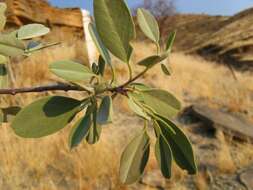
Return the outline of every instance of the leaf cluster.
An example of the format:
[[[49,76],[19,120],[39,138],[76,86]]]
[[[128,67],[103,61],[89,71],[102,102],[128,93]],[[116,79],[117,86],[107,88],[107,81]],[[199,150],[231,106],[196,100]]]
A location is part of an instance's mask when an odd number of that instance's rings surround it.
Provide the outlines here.
[[[28,56],[32,53],[39,50],[52,45],[54,44],[43,44],[42,42],[35,40],[31,40],[40,37],[49,33],[50,29],[41,24],[30,24],[23,26],[17,30],[8,33],[4,32],[3,31],[4,28],[6,23],[6,18],[5,14],[7,7],[5,3],[0,3],[0,88],[4,88],[8,87],[8,69],[9,59],[13,57],[20,56]]]
[[[143,32],[157,47],[157,54],[151,55],[136,63],[138,66],[143,67],[143,71],[136,76],[132,76],[131,56],[134,50],[131,43],[135,38],[135,27],[132,16],[128,7],[124,0],[94,0],[94,23],[89,25],[89,31],[100,55],[98,62],[93,64],[91,68],[79,63],[69,60],[58,61],[51,64],[49,68],[55,75],[80,88],[80,91],[84,91],[88,93],[82,100],[61,96],[52,96],[43,98],[36,101],[21,110],[14,119],[11,126],[17,135],[26,138],[38,138],[53,134],[72,123],[69,138],[69,147],[74,148],[83,142],[94,144],[99,141],[103,126],[113,122],[113,101],[116,96],[120,95],[127,98],[130,109],[139,117],[143,119],[144,127],[133,139],[126,147],[121,157],[120,166],[120,178],[123,183],[130,184],[136,182],[142,175],[148,162],[150,151],[150,131],[148,126],[152,126],[156,138],[155,153],[158,164],[164,177],[171,178],[171,167],[173,159],[181,169],[187,170],[189,174],[195,174],[197,170],[192,147],[189,140],[173,120],[181,108],[181,105],[175,96],[165,90],[153,88],[141,83],[135,82],[156,65],[160,65],[162,71],[167,75],[171,74],[167,64],[164,62],[170,54],[176,33],[172,32],[168,37],[167,43],[164,47],[160,45],[160,33],[158,25],[153,15],[147,10],[139,8],[137,16],[140,27]],[[23,49],[18,46],[21,41],[45,34],[49,31],[45,27],[37,25],[29,25],[23,27],[14,33],[9,34],[0,40],[0,52],[5,56],[17,55],[27,53],[27,49]],[[117,84],[115,70],[110,57],[114,56],[129,68],[129,78],[124,84]],[[1,41],[9,41],[10,37],[16,44],[12,50],[13,44],[4,55],[1,50]],[[110,68],[112,75],[109,81],[105,79],[104,72],[106,67]],[[76,118],[77,114],[82,117]]]

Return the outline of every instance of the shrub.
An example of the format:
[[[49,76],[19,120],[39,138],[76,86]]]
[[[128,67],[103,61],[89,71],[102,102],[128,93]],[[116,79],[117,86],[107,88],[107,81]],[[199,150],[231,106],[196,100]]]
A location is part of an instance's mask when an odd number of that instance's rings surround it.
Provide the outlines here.
[[[160,47],[160,34],[158,25],[153,15],[145,9],[138,9],[138,21],[142,31],[157,47],[157,54],[149,56],[136,64],[143,67],[143,71],[133,77],[130,61],[133,50],[131,43],[135,38],[135,29],[132,16],[124,0],[94,0],[94,11],[95,23],[89,25],[89,30],[100,54],[98,62],[93,64],[91,68],[69,60],[54,62],[49,67],[52,72],[59,77],[66,80],[67,84],[52,85],[37,87],[10,89],[0,89],[0,94],[9,94],[14,95],[18,93],[40,92],[54,90],[86,92],[87,96],[80,100],[69,97],[59,96],[50,96],[35,101],[21,110],[16,107],[2,109],[0,113],[0,120],[6,122],[8,114],[17,115],[11,123],[12,128],[18,136],[26,138],[40,138],[57,132],[68,125],[79,112],[84,115],[72,126],[69,137],[69,148],[74,148],[84,141],[90,144],[98,143],[104,125],[113,122],[113,103],[116,96],[120,95],[128,99],[129,106],[135,114],[143,120],[143,128],[126,147],[121,157],[120,166],[120,180],[127,185],[135,182],[142,176],[149,157],[150,147],[150,138],[148,132],[148,124],[152,124],[153,129],[156,137],[155,154],[159,166],[165,178],[171,178],[171,166],[173,159],[181,169],[187,170],[189,174],[195,174],[197,170],[192,147],[188,139],[178,126],[172,121],[181,108],[180,102],[170,93],[162,89],[152,88],[145,84],[135,82],[153,67],[160,65],[164,74],[171,75],[164,61],[169,56],[175,37],[175,31],[169,35],[165,48]],[[42,25],[32,24],[23,27],[9,34],[0,34],[0,53],[3,59],[19,55],[26,55],[37,50],[45,47],[39,43],[30,41],[26,47],[26,40],[46,34],[50,30]],[[122,84],[117,84],[115,70],[111,60],[111,54],[127,65],[129,72],[129,79]],[[112,75],[110,81],[104,78],[105,67],[110,67]],[[1,4],[1,13],[6,8],[4,4]],[[2,65],[5,66],[6,62],[2,60]],[[2,16],[1,21],[5,21]]]

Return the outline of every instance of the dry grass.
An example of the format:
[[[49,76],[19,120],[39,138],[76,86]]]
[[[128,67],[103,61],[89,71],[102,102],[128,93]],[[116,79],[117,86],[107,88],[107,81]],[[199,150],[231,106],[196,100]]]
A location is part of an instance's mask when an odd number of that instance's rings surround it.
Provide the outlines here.
[[[0,182],[0,188],[9,189],[22,189],[51,190],[71,189],[76,190],[101,189],[101,186],[108,187],[112,189],[129,189],[120,184],[118,178],[118,167],[120,155],[123,148],[130,137],[133,131],[140,129],[142,123],[130,113],[124,113],[128,110],[126,105],[118,107],[114,106],[116,110],[115,120],[114,124],[105,128],[103,133],[101,142],[94,146],[89,146],[84,143],[80,147],[73,151],[68,150],[67,141],[69,129],[67,128],[57,134],[38,140],[29,140],[17,138],[7,124],[1,128],[0,139],[0,173],[1,177]],[[234,80],[230,72],[226,67],[214,65],[196,57],[188,56],[178,53],[174,53],[170,60],[170,64],[173,71],[173,76],[169,77],[164,76],[157,67],[151,72],[146,75],[144,81],[148,84],[172,91],[180,99],[186,104],[196,101],[206,101],[213,105],[226,105],[232,111],[247,111],[252,113],[253,103],[251,98],[253,89],[253,78],[248,74],[236,73],[238,81]],[[12,65],[16,79],[15,86],[30,86],[44,84],[57,80],[54,76],[49,73],[48,68],[48,63],[58,60],[65,59],[72,59],[85,62],[85,54],[80,53],[83,48],[82,42],[77,42],[74,44],[64,45],[40,52],[23,61],[23,63]],[[27,104],[36,98],[52,93],[44,93],[42,94],[33,94],[11,97],[3,96],[0,100],[0,106],[11,104]],[[134,44],[137,51],[133,57],[134,61],[140,60],[148,54],[154,52],[154,47],[150,45],[141,43]],[[128,75],[124,64],[118,64],[116,59],[119,82]],[[184,175],[180,170],[175,169],[174,179],[179,182]],[[187,189],[179,183],[171,183],[171,190]],[[149,169],[153,169],[157,167],[152,156],[150,162]],[[70,95],[79,98],[83,96],[82,94],[68,93]],[[199,186],[203,186],[202,181]],[[124,107],[123,112],[120,108]],[[137,71],[142,68],[136,68]]]
[[[218,162],[215,164],[222,173],[229,173],[231,174],[235,172],[236,171],[236,167],[232,158],[231,155],[228,144],[225,139],[225,137],[223,131],[217,130],[216,133],[216,137],[218,140],[220,146],[219,147],[218,154],[216,160],[214,161]]]
[[[196,186],[197,190],[204,190],[208,189],[208,184],[207,180],[208,182],[207,178],[209,178],[203,173],[198,173],[195,177],[194,181]]]

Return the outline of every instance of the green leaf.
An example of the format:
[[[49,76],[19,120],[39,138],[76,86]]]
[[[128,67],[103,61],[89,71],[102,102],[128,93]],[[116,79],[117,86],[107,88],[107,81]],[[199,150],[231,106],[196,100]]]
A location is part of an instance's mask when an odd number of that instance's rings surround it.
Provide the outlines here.
[[[78,101],[78,100],[66,97],[58,96],[49,96],[51,97],[46,97],[34,102],[23,109],[18,114],[15,118],[11,125],[17,135],[21,137],[28,138],[37,138],[46,136],[54,133],[60,130],[66,126],[80,110],[80,106],[82,102]]]
[[[6,23],[6,19],[5,12],[7,8],[6,4],[4,3],[0,3],[0,30],[1,32],[4,28]]]
[[[171,178],[171,167],[173,158],[171,149],[166,139],[161,135],[159,135],[156,142],[155,149],[155,155],[159,166],[164,177],[169,178]]]
[[[92,72],[97,75],[99,74],[99,68],[97,64],[95,63],[93,63],[92,66]]]
[[[139,90],[140,91],[145,90],[149,90],[152,88],[142,83],[132,83],[131,86],[135,89]]]
[[[131,184],[135,182],[140,178],[143,173],[149,157],[150,143],[150,139],[146,131],[144,129],[141,133],[134,137],[134,139],[128,144],[121,157],[120,166],[120,178],[123,183],[127,184]]]
[[[112,102],[112,98],[109,96],[105,96],[102,100],[102,101],[99,108],[97,118],[97,123],[101,125],[104,125],[112,122],[113,109]]]
[[[168,37],[166,46],[166,50],[169,54],[171,51],[173,46],[176,36],[176,31],[172,32]]]
[[[138,101],[142,102],[152,109],[154,112],[166,118],[170,118],[174,117],[178,113],[181,108],[181,104],[180,103],[173,95],[168,92],[164,90],[156,89],[153,89],[149,90],[145,90],[138,93],[138,96],[135,96],[136,99],[138,99]]]
[[[17,33],[17,38],[20,40],[25,40],[33,38],[42,36],[48,34],[50,31],[50,29],[41,24],[27,24],[29,25],[25,25],[20,28]]]
[[[91,112],[92,116],[92,126],[91,126],[87,137],[86,138],[87,142],[90,144],[94,144],[98,142],[99,141],[102,130],[101,124],[100,126],[97,122],[97,102],[95,101],[92,106],[91,106],[87,112]]]
[[[79,145],[83,139],[87,136],[91,126],[91,116],[86,114],[86,115],[77,122],[72,129],[70,134],[69,141],[69,146],[71,149]]]
[[[99,74],[102,76],[104,76],[105,66],[105,61],[100,55],[99,58],[98,64],[99,70]]]
[[[111,60],[110,55],[106,47],[105,47],[98,34],[97,31],[96,27],[92,24],[90,23],[88,27],[89,29],[89,31],[94,42],[99,52],[102,57],[106,62],[107,64],[111,65]]]
[[[113,54],[120,59],[125,62],[129,62],[129,56],[131,53],[132,49],[129,43],[135,38],[135,29],[132,16],[129,9],[123,0],[94,0],[94,13],[95,21],[98,33],[103,43],[111,52]]]
[[[0,64],[0,88],[6,88],[8,85],[8,71],[5,64]]]
[[[197,168],[193,151],[192,146],[190,142],[186,136],[174,123],[169,120],[162,117],[161,118],[168,124],[166,125],[162,122],[158,120],[157,121],[158,125],[160,126],[161,132],[166,139],[170,146],[173,153],[173,156],[178,166],[188,171],[189,174],[196,174],[197,170]],[[172,133],[168,126],[172,127],[176,133]]]
[[[2,113],[0,113],[2,116],[2,122],[6,122],[6,123],[11,121],[13,116],[15,116],[20,112],[21,108],[17,106],[13,106],[5,108],[0,108],[0,112]]]
[[[148,10],[141,8],[137,10],[137,17],[139,25],[141,29],[146,36],[157,44],[159,44],[160,37],[160,33],[158,24],[155,18]]]
[[[128,100],[128,104],[130,109],[139,116],[147,120],[150,120],[150,118],[145,112],[142,108],[142,107],[137,104],[139,103],[137,103],[132,99],[134,98],[129,97]]]
[[[15,31],[8,34],[0,34],[0,53],[1,55],[13,57],[23,55],[25,50],[25,46],[23,42],[16,37],[17,35],[17,31]]]
[[[148,67],[146,68],[150,68],[166,59],[168,57],[165,53],[164,55],[158,56],[156,55],[148,57],[144,59],[137,63],[138,65]]]
[[[68,81],[75,82],[83,81],[91,79],[91,77],[95,76],[95,74],[87,67],[81,64],[71,61],[65,60],[67,61],[59,61],[51,64],[49,67],[51,71],[52,72],[59,77],[60,77]]]
[[[161,64],[161,68],[164,74],[170,76],[171,74],[171,72],[165,64]]]
[[[104,74],[105,64],[108,64],[110,66],[112,73],[112,81],[110,82],[113,82],[115,78],[115,72],[113,66],[111,62],[111,58],[109,52],[105,46],[104,45],[98,33],[96,28],[93,24],[89,24],[89,31],[96,46],[100,54],[99,59],[99,72],[102,77]]]
[[[73,127],[70,133],[69,140],[69,146],[71,149],[74,148],[80,144],[83,139],[87,137],[91,124],[91,120],[90,113],[86,113],[85,116],[78,120]],[[86,99],[82,104],[82,109],[89,105],[90,101],[90,99]]]

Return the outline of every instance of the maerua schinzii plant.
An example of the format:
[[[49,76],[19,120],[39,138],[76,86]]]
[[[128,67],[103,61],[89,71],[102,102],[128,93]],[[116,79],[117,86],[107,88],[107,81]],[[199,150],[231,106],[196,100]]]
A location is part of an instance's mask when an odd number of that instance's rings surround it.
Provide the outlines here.
[[[52,72],[59,77],[66,80],[66,84],[51,85],[38,87],[9,89],[5,88],[0,89],[0,94],[7,94],[14,95],[20,93],[39,92],[55,90],[86,92],[87,96],[80,100],[63,96],[53,96],[45,97],[36,101],[19,111],[17,107],[4,108],[0,112],[0,120],[5,122],[9,115],[17,114],[11,122],[11,127],[18,136],[26,138],[39,138],[53,134],[65,127],[72,121],[79,112],[84,114],[70,129],[69,144],[71,149],[85,141],[90,144],[94,144],[98,142],[104,125],[112,122],[113,106],[113,100],[118,94],[128,99],[130,109],[143,120],[144,126],[132,139],[123,152],[120,162],[120,180],[127,185],[136,182],[142,176],[149,157],[150,149],[149,124],[153,127],[156,139],[155,154],[158,164],[164,177],[170,178],[173,159],[179,167],[185,170],[190,174],[195,174],[197,170],[192,147],[188,139],[182,131],[172,120],[180,110],[180,102],[170,93],[164,90],[150,87],[136,81],[158,64],[166,75],[170,75],[170,71],[164,62],[170,54],[173,42],[175,38],[175,31],[169,35],[165,47],[160,47],[160,34],[158,25],[155,19],[148,10],[138,8],[137,18],[140,29],[157,47],[157,53],[139,61],[136,65],[143,67],[143,71],[133,77],[132,68],[130,62],[133,51],[131,43],[136,37],[134,21],[124,0],[94,0],[94,23],[89,25],[89,31],[100,55],[98,62],[93,64],[91,68],[72,61],[60,61],[52,63],[49,67]],[[32,38],[44,35],[49,32],[48,28],[39,24],[31,24],[22,27],[18,30],[10,33],[0,35],[0,83],[3,83],[8,75],[8,58],[20,55],[27,55],[49,45],[31,41]],[[129,78],[124,84],[117,84],[115,77],[115,70],[111,60],[111,54],[125,63],[129,71]],[[112,78],[108,82],[104,77],[105,66],[110,68]],[[1,4],[1,30],[5,22],[4,12],[6,8],[5,4]]]

